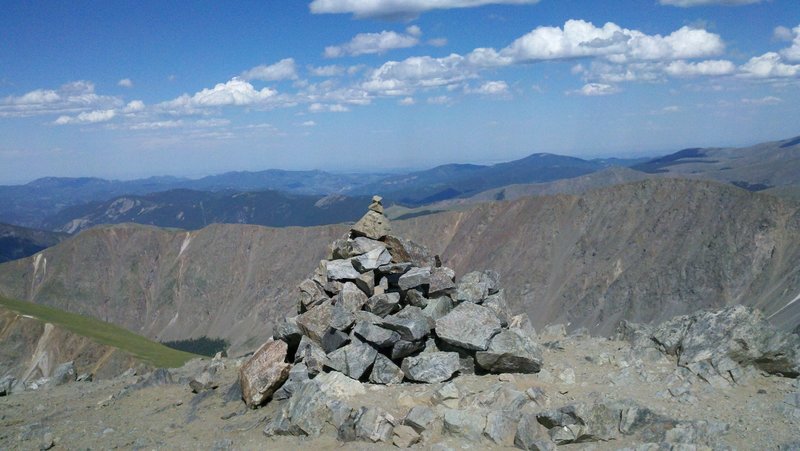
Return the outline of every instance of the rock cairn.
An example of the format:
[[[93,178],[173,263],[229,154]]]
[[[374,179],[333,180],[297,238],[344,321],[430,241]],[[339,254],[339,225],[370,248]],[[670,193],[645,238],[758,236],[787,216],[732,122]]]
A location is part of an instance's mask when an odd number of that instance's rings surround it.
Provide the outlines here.
[[[328,259],[321,261],[313,276],[299,284],[296,316],[283,319],[275,326],[273,340],[264,344],[240,370],[239,379],[246,403],[253,408],[272,399],[287,399],[307,381],[323,373],[336,372],[355,380],[377,384],[394,384],[404,382],[433,383],[446,381],[458,374],[485,373],[534,373],[541,369],[541,351],[533,339],[529,320],[525,314],[510,317],[497,272],[489,271],[467,273],[457,281],[453,270],[442,265],[438,256],[431,256],[424,247],[393,235],[379,196],[375,196],[366,214],[352,227],[347,236],[332,243]]]

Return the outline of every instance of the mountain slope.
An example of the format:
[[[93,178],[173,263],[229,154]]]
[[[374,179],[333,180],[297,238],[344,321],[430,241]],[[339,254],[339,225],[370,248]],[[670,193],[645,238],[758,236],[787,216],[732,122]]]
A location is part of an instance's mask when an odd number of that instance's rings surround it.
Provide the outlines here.
[[[116,376],[128,369],[140,365],[162,367],[176,367],[197,356],[171,349],[114,325],[44,306],[0,297],[0,378],[9,374],[21,382],[29,382],[44,377],[50,377],[60,363],[74,361],[77,374],[90,373],[96,378],[108,378]]]
[[[578,196],[536,197],[477,205],[473,208],[393,222],[396,233],[427,245],[460,275],[472,270],[495,269],[501,273],[511,307],[528,312],[536,326],[562,321],[608,334],[622,318],[644,322],[657,321],[701,308],[741,303],[762,308],[768,316],[783,309],[772,321],[787,330],[800,323],[800,302],[790,303],[800,291],[800,209],[797,204],[712,182],[665,179],[638,182],[594,191]],[[139,226],[125,225],[92,229],[30,258],[0,265],[0,293],[89,315],[119,324],[152,338],[167,340],[204,336],[229,338],[235,350],[253,349],[270,333],[270,322],[294,309],[295,285],[314,270],[330,242],[346,232],[346,225],[278,229],[238,225],[216,225],[189,233]]]
[[[352,190],[353,193],[365,194],[378,193],[394,201],[413,206],[426,204],[449,199],[469,196],[489,189],[512,184],[527,183],[538,183],[571,178],[594,172],[607,166],[604,160],[587,161],[579,158],[542,153],[538,153],[518,160],[489,166],[467,165],[444,165],[429,170],[394,176]]]
[[[758,191],[774,187],[799,185],[798,174],[800,174],[800,137],[760,144],[743,148],[699,148],[687,149],[634,166],[633,169],[651,173],[657,173],[665,175],[716,180],[733,184],[752,191]]]
[[[106,201],[69,207],[44,220],[44,227],[62,232],[73,233],[101,224],[111,224],[127,222],[195,230],[213,223],[244,223],[279,227],[290,226],[307,226],[336,223],[358,219],[362,213],[363,205],[370,201],[365,197],[356,198],[334,195],[324,197],[318,196],[293,195],[275,191],[245,192],[206,192],[187,190],[173,190],[140,196],[125,196]]]
[[[63,234],[31,229],[0,223],[0,263],[29,256],[46,248],[55,245],[67,237],[67,235]]]

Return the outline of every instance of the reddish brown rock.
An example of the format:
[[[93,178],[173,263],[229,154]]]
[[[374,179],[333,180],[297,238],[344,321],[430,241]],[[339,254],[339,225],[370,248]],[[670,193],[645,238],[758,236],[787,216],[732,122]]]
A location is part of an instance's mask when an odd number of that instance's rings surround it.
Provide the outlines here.
[[[258,349],[254,355],[242,366],[239,372],[239,380],[242,391],[242,396],[248,407],[255,408],[265,403],[272,395],[287,379],[292,365],[285,362],[288,346],[283,341],[270,339]]]

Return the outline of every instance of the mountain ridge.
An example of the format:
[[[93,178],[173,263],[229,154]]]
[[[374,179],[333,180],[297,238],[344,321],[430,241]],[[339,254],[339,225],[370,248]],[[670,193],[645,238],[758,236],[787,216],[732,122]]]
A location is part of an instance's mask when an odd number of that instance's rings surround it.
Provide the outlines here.
[[[554,322],[570,323],[570,328],[582,327],[607,335],[621,318],[648,323],[699,309],[741,303],[761,308],[768,316],[784,306],[800,291],[800,207],[796,203],[718,183],[667,178],[636,182],[574,195],[543,196],[483,204],[465,210],[440,213],[392,223],[396,234],[426,245],[459,274],[471,269],[495,269],[504,275],[508,301],[514,310],[527,312],[537,327]],[[278,228],[219,224],[191,232],[127,225],[95,227],[32,257],[0,265],[0,293],[101,318],[160,341],[208,336],[229,339],[234,350],[251,350],[268,336],[270,322],[294,309],[296,284],[312,272],[332,241],[346,233],[347,225]],[[800,321],[800,302],[786,307],[773,323],[790,330]]]

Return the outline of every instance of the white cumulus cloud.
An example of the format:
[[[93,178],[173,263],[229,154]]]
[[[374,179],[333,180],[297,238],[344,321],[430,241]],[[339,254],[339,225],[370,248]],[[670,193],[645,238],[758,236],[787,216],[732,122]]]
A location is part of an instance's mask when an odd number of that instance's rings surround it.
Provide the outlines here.
[[[540,0],[313,0],[310,5],[311,12],[315,14],[323,14],[350,13],[359,18],[383,17],[388,18],[412,18],[427,11],[439,9],[467,8],[495,4],[520,5],[538,3]]]
[[[793,35],[792,44],[790,47],[781,51],[781,55],[788,61],[796,62],[800,61],[800,25],[799,25],[791,30]]]
[[[742,103],[753,105],[774,105],[782,103],[783,101],[782,99],[774,96],[767,96],[762,98],[742,98]]]
[[[621,63],[632,60],[670,60],[705,57],[724,52],[724,44],[720,36],[702,29],[683,27],[666,36],[646,34],[640,31],[623,28],[611,22],[599,27],[582,20],[568,20],[562,28],[542,26],[515,40],[512,44],[498,52],[491,49],[476,49],[471,58],[486,65],[503,65],[512,63],[588,57],[603,57],[613,62]]]
[[[468,91],[471,93],[484,95],[491,96],[497,96],[499,97],[508,96],[510,93],[509,85],[504,81],[487,81],[479,86],[477,89],[472,90]]]
[[[609,95],[614,94],[620,92],[619,88],[613,85],[600,83],[589,83],[584,85],[581,89],[569,92],[575,94],[586,96],[598,96]]]
[[[18,96],[10,96],[0,99],[0,117],[24,117],[48,114],[67,114],[88,111],[114,108],[121,105],[122,101],[116,97],[100,95],[96,93],[94,84],[87,81],[75,81],[63,85],[57,89],[37,89]]]
[[[735,64],[730,61],[724,60],[710,60],[698,62],[687,62],[683,60],[670,62],[665,69],[666,73],[672,76],[677,77],[710,76],[715,76],[728,75],[733,73],[737,70]]]
[[[178,98],[158,104],[159,110],[175,114],[186,114],[195,113],[204,108],[230,106],[247,106],[265,104],[277,96],[277,91],[267,88],[257,90],[248,82],[236,77],[225,83],[219,83],[212,88],[206,88],[192,95],[184,94]]]
[[[246,80],[276,81],[285,80],[292,80],[297,78],[297,73],[295,61],[292,57],[280,60],[276,63],[269,65],[260,65],[250,69],[242,73],[241,77]]]
[[[742,76],[752,78],[779,78],[794,77],[800,75],[800,65],[786,64],[779,54],[774,52],[769,52],[760,56],[754,57],[740,67]]]
[[[145,103],[140,100],[134,100],[129,102],[122,111],[124,113],[134,113],[143,111],[145,108]]]
[[[116,116],[116,112],[113,110],[96,110],[98,111],[83,112],[75,116],[71,116],[63,115],[57,118],[53,123],[57,125],[78,124],[85,124],[103,122],[111,120]]]
[[[329,46],[325,48],[324,56],[328,58],[334,58],[346,56],[355,56],[367,54],[381,54],[393,49],[408,48],[413,47],[419,44],[419,37],[422,31],[416,26],[412,26],[407,29],[406,33],[398,33],[394,31],[388,31],[384,30],[379,33],[360,33],[355,36],[347,43],[336,46]]]
[[[131,88],[133,87],[133,83],[131,79],[127,78],[125,78],[118,81],[118,86],[127,88]]]

